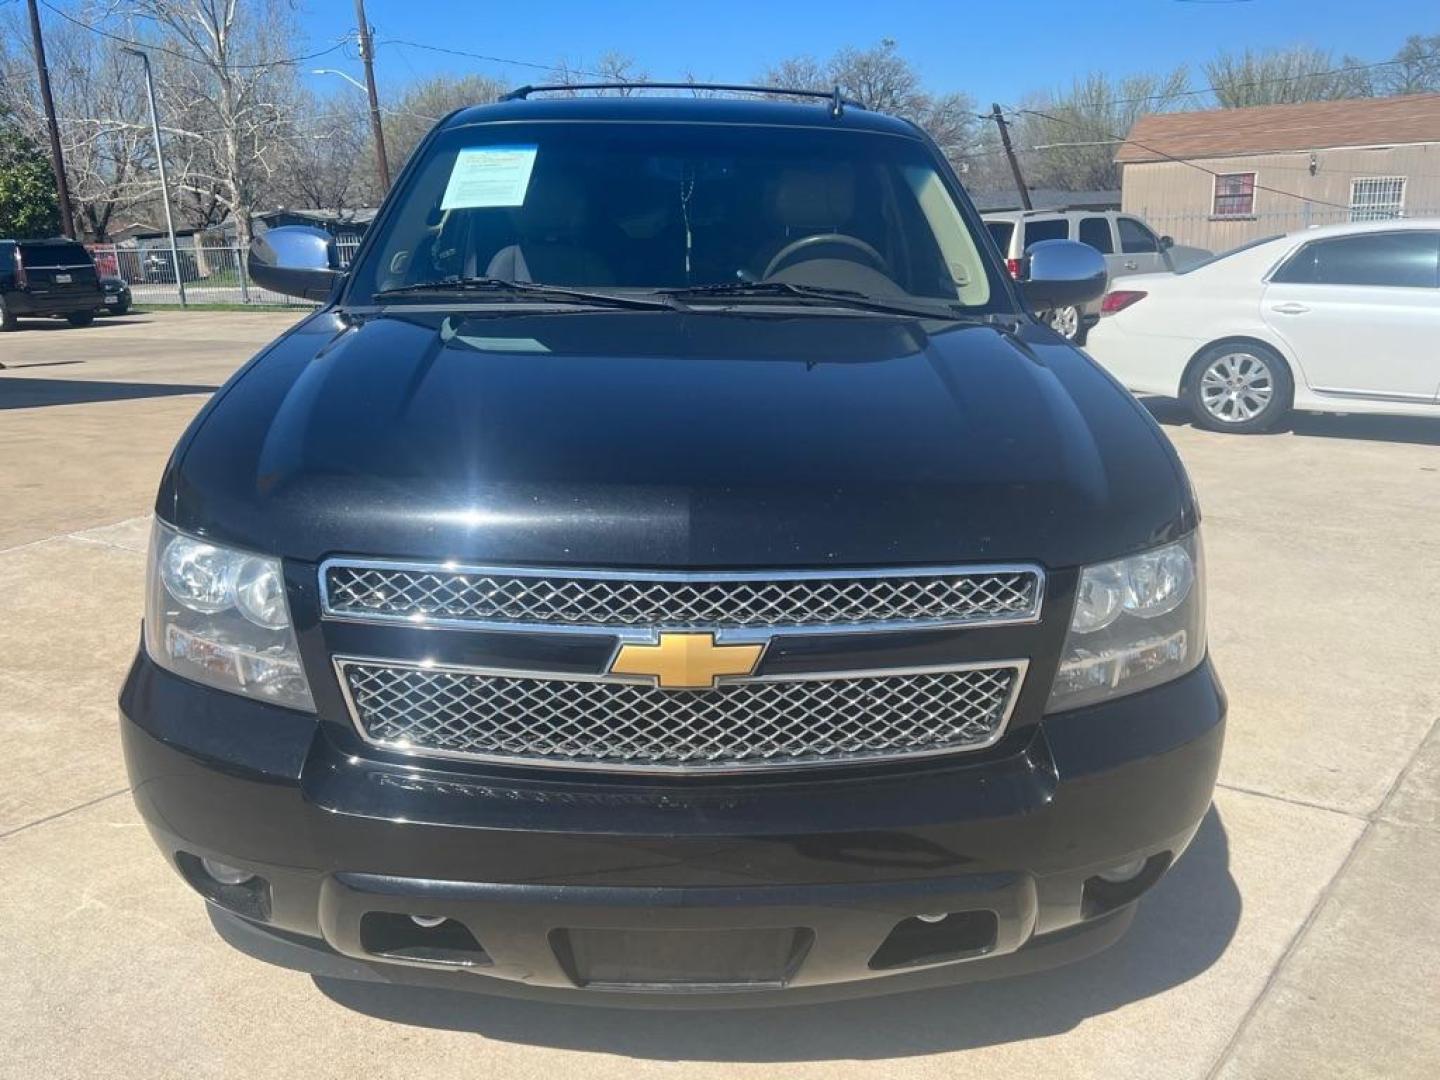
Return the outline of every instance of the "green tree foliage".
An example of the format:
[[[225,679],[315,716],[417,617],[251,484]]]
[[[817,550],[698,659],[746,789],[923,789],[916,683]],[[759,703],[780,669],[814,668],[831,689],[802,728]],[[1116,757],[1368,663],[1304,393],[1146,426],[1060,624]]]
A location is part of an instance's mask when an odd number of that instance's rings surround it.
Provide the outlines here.
[[[0,238],[28,238],[57,235],[60,231],[58,201],[53,176],[45,155],[29,141],[7,115],[0,115]]]

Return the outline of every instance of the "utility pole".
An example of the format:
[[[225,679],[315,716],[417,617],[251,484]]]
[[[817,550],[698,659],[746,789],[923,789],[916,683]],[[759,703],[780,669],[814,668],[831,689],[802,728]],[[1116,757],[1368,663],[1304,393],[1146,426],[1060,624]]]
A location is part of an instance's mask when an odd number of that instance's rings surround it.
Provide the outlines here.
[[[40,19],[36,0],[28,0],[28,11],[32,32],[34,52],[43,106],[47,122],[50,146],[52,169],[56,183],[62,229],[65,236],[76,239],[57,121],[45,55]]]
[[[1012,145],[1006,120],[999,104],[992,103],[993,117],[996,123],[1005,153],[1024,209],[1032,210],[1033,206],[1029,190],[1024,180],[1019,163]]]
[[[158,114],[148,53],[136,48],[123,47],[121,51],[140,58],[143,64],[152,132],[157,158],[158,173],[162,191],[162,199],[172,261],[181,307],[187,307],[187,302],[176,237],[171,210],[168,183],[158,121]]]
[[[364,67],[366,87],[368,96],[370,115],[380,181],[384,192],[388,192],[391,184],[390,174],[382,126],[380,109],[373,68],[373,40],[364,7],[364,0],[355,0],[356,17],[358,22],[359,48]]]

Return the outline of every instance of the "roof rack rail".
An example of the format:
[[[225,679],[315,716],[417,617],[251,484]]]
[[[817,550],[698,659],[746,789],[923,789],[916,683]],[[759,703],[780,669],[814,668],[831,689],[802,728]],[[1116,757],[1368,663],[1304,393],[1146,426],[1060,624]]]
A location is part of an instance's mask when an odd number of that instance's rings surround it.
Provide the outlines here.
[[[619,81],[609,82],[530,85],[523,85],[501,96],[499,100],[503,102],[523,100],[536,93],[593,90],[621,90],[644,89],[725,91],[768,95],[801,97],[830,100],[833,115],[840,116],[846,106],[864,109],[863,103],[842,94],[838,85],[831,90],[821,90],[745,84],[682,82]]]

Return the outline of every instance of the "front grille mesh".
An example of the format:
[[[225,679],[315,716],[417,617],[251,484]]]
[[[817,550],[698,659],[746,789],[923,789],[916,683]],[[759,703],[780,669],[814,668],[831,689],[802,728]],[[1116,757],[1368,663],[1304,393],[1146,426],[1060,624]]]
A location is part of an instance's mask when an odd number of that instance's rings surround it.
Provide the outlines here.
[[[325,568],[326,613],[334,615],[404,619],[566,626],[673,628],[677,627],[748,628],[864,625],[876,623],[960,623],[1020,621],[1035,617],[1040,603],[1040,578],[1034,570],[1024,568],[951,573],[821,577],[767,576],[706,580],[635,576],[598,578],[430,568],[422,569],[342,563]]]
[[[368,741],[395,749],[557,765],[685,770],[814,763],[970,749],[988,745],[999,737],[1020,684],[1022,667],[1013,665],[961,670],[827,678],[741,681],[702,691],[666,691],[647,685],[607,681],[584,681],[346,661],[340,665],[361,732]]]

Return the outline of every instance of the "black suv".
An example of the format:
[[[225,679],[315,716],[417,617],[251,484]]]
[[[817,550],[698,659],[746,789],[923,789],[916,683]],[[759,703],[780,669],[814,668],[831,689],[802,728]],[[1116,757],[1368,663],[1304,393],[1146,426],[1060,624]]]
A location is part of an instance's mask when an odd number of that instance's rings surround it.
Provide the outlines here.
[[[63,316],[74,326],[87,326],[94,320],[96,309],[104,307],[105,302],[93,258],[79,242],[63,238],[40,240],[0,240],[0,331],[14,330],[19,318],[37,316]]]
[[[1034,245],[1022,282],[1013,281],[945,159],[920,129],[839,99],[535,98],[523,93],[442,120],[413,156],[346,271],[325,233],[284,227],[256,240],[250,270],[261,285],[325,301],[218,391],[175,449],[157,498],[143,642],[121,696],[124,747],[138,805],[166,858],[207,901],[224,936],[256,955],[336,975],[634,1004],[801,1001],[1028,971],[1087,954],[1120,936],[1138,900],[1184,851],[1210,805],[1226,703],[1207,656],[1199,514],[1179,460],[1151,417],[1115,382],[1031,314],[1096,295],[1106,278],[1097,252],[1066,240]]]

